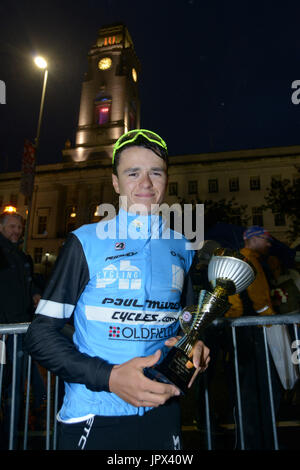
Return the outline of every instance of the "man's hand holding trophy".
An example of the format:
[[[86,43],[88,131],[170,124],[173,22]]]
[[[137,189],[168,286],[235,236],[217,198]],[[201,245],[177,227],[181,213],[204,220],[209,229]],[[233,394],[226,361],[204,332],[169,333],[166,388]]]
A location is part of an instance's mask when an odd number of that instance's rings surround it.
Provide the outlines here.
[[[198,304],[184,308],[181,313],[179,318],[181,327],[184,333],[180,340],[170,350],[161,363],[158,364],[146,371],[147,376],[162,382],[175,384],[181,391],[183,395],[186,393],[191,379],[195,371],[191,358],[194,345],[199,339],[205,328],[217,318],[223,316],[230,307],[228,300],[228,296],[238,294],[246,289],[254,280],[256,275],[255,270],[249,261],[241,254],[226,248],[218,248],[214,253],[208,265],[208,279],[212,287],[212,292],[205,290],[201,290],[199,295]]]

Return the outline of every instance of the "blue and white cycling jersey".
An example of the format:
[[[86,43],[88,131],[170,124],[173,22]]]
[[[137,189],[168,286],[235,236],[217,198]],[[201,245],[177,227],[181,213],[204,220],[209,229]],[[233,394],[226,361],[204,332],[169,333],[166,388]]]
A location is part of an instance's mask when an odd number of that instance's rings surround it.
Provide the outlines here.
[[[53,272],[52,278],[38,307],[36,314],[62,320],[70,318],[74,314],[74,331],[73,340],[78,351],[88,357],[102,358],[109,365],[120,364],[138,356],[147,356],[159,349],[166,353],[165,340],[178,334],[178,317],[182,307],[182,295],[185,279],[192,263],[194,252],[187,249],[187,240],[172,230],[166,229],[161,218],[154,216],[143,216],[130,214],[121,209],[117,217],[108,222],[86,225],[74,231],[69,240],[67,248],[62,255]],[[129,404],[105,388],[99,391],[89,387],[84,383],[73,383],[72,378],[65,383],[65,397],[59,416],[62,421],[75,421],[90,415],[114,416],[142,414],[149,408],[137,408]],[[104,239],[104,233],[110,236]]]

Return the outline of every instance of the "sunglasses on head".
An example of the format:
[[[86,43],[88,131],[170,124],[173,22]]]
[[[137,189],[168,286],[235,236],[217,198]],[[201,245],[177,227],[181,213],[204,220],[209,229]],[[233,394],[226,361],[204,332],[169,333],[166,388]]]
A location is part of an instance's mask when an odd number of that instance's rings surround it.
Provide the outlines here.
[[[167,151],[167,145],[163,139],[157,134],[151,131],[144,129],[137,129],[128,132],[120,137],[115,144],[113,152],[112,163],[114,163],[115,155],[120,149],[126,145],[134,143],[139,136],[142,136],[150,142],[154,143],[158,145]]]

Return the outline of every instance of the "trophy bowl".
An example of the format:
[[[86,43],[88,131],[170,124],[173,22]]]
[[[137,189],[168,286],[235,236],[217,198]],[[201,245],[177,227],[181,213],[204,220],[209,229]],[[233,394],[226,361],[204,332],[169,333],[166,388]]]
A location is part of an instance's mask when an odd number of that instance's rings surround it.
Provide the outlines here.
[[[228,249],[218,248],[213,255],[208,266],[208,280],[214,288],[218,279],[229,280],[235,285],[235,292],[232,294],[238,294],[244,290],[254,281],[256,273],[252,264],[241,255]]]
[[[180,340],[171,348],[165,357],[161,362],[150,368],[145,369],[145,376],[158,380],[162,382],[176,385],[180,390],[182,394],[186,393],[192,377],[195,372],[195,368],[192,361],[193,348],[204,330],[209,325],[218,317],[223,316],[230,307],[228,300],[228,296],[240,293],[248,287],[254,280],[256,275],[254,267],[246,259],[243,255],[228,249],[218,248],[214,253],[208,265],[208,278],[214,291],[201,290],[199,296],[197,305],[184,308],[181,313],[179,319],[180,324],[184,333]]]

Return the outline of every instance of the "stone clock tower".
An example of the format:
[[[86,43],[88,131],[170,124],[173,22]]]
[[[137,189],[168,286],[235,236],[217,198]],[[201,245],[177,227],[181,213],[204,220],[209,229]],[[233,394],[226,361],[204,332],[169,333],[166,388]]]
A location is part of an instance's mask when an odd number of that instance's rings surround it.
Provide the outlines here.
[[[127,29],[122,23],[105,27],[99,30],[97,41],[88,54],[88,69],[85,75],[82,87],[78,126],[76,132],[76,139],[74,148],[67,144],[63,152],[63,161],[81,162],[89,160],[105,160],[112,157],[112,149],[115,142],[123,133],[129,130],[140,127],[140,105],[138,91],[138,82],[140,70],[140,65],[134,50],[133,42]]]

